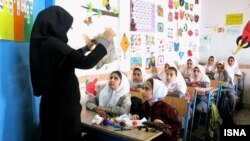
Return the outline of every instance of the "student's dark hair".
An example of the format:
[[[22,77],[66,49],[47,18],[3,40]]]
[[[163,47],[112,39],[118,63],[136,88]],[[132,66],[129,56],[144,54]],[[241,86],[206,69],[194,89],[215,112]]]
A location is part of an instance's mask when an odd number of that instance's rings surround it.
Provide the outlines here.
[[[232,56],[230,56],[229,55],[228,60],[231,59],[235,60],[236,59]]]
[[[135,114],[140,115],[140,111],[142,110],[140,110],[142,106],[142,100],[139,98],[135,96],[132,96],[131,99],[131,105],[130,112],[132,115]]]
[[[122,80],[122,73],[119,71],[114,71],[110,74],[116,73],[114,74],[117,74],[120,79]]]
[[[153,79],[155,78],[150,78],[146,80],[150,83],[151,83],[152,87],[154,83],[153,84]]]
[[[135,69],[134,67],[133,73],[136,71],[140,71],[142,73],[141,69],[136,67]]]
[[[211,58],[214,59],[214,56],[210,56],[209,59]]]
[[[177,69],[174,67],[169,67],[168,70],[171,70],[175,72],[175,73],[177,77]]]
[[[187,62],[189,61],[193,62],[192,59],[188,59]]]

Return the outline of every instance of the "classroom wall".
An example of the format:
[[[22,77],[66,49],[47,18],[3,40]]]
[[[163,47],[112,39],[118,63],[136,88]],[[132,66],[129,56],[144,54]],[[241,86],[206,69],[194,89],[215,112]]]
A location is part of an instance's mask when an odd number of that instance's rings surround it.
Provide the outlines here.
[[[250,0],[230,0],[230,2],[227,0],[202,0],[201,11],[202,16],[201,21],[201,34],[200,38],[201,42],[201,46],[199,47],[200,53],[200,63],[206,63],[209,56],[213,55],[219,60],[227,60],[228,56],[233,55],[233,53],[236,49],[236,40],[242,33],[245,26],[250,19],[250,11],[249,13],[250,5]],[[240,65],[242,71],[246,73],[245,80],[245,84],[243,104],[247,107],[250,107],[250,83],[249,79],[250,71],[249,55],[250,47],[245,49],[241,49],[238,53],[234,55],[238,61]],[[243,14],[243,19],[242,24],[230,25],[226,24],[226,14]]]
[[[168,0],[169,1],[161,0],[109,0],[109,3],[112,9],[108,10],[103,6],[102,1],[93,1],[91,0],[79,1],[72,3],[68,1],[60,0],[56,0],[55,3],[67,9],[74,16],[73,29],[73,34],[69,34],[69,43],[73,48],[78,48],[85,44],[81,34],[86,34],[93,38],[96,35],[102,33],[105,27],[112,27],[117,34],[114,39],[117,58],[117,60],[106,64],[102,67],[98,69],[97,67],[87,70],[75,70],[81,84],[84,84],[97,78],[98,82],[102,80],[107,80],[108,76],[110,72],[118,69],[124,72],[130,72],[135,67],[140,67],[146,70],[149,78],[155,71],[155,67],[160,73],[165,63],[172,60],[179,64],[184,64],[188,58],[198,59],[199,55],[198,48],[199,44],[200,22],[200,11],[201,3],[194,0],[185,1],[183,4],[178,1]],[[96,9],[107,12],[112,12],[114,8],[118,11],[119,17],[113,17],[101,14],[98,16]],[[123,47],[122,45],[125,38],[127,39],[128,47]],[[91,5],[93,9],[85,8],[89,5]],[[135,23],[131,22],[134,18]]]
[[[39,106],[40,98],[34,97],[32,93],[32,89],[30,81],[29,66],[29,42],[19,42],[3,40],[0,40],[0,75],[1,79],[0,84],[0,141],[37,141],[39,136],[39,123],[38,110]],[[53,0],[39,1],[41,0],[34,0],[33,20],[36,16],[40,10],[44,9],[45,5],[49,5],[53,4]]]

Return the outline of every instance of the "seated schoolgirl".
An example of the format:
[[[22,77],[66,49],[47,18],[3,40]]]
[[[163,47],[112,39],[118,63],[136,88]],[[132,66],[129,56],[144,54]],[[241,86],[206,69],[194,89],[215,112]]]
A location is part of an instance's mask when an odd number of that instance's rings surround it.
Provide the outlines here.
[[[239,68],[238,62],[237,61],[235,57],[234,56],[230,56],[229,58],[228,56],[228,63],[234,74],[234,75],[241,76],[242,74],[240,69]]]
[[[223,124],[233,124],[233,114],[235,109],[237,97],[236,98],[235,91],[233,81],[234,74],[231,69],[227,63],[228,62],[222,61],[224,62],[219,62],[217,65],[217,70],[215,73],[215,77],[214,75],[215,80],[223,81],[222,88],[223,86],[223,92],[221,95],[220,104],[219,108],[221,116],[223,119]]]
[[[173,67],[177,68],[176,64],[174,63],[175,62],[170,61],[166,62],[164,66],[164,70],[158,75],[159,79],[161,79],[165,84],[166,82],[166,75],[167,77],[166,73],[167,75],[167,71],[169,67]]]
[[[182,70],[182,74],[185,79],[189,79],[192,74],[193,70],[193,66],[195,65],[194,61],[192,59],[188,59],[187,62],[186,67]]]
[[[143,91],[142,96],[145,101],[142,105],[140,112],[139,114],[133,115],[133,119],[137,119],[145,117],[146,118],[150,121],[155,123],[159,123],[169,125],[168,130],[169,128],[170,134],[164,132],[163,136],[161,136],[159,140],[177,140],[178,135],[178,131],[182,128],[182,124],[179,118],[178,114],[172,106],[162,101],[167,94],[168,91],[166,87],[163,83],[163,82],[157,79],[150,78],[145,82]]]
[[[131,79],[129,80],[130,84],[130,91],[139,91],[139,88],[142,88],[145,80],[144,78],[146,77],[145,74],[144,72],[143,74],[143,70],[137,67],[133,69],[133,73]]]
[[[109,115],[114,116],[119,116],[126,113],[129,113],[131,104],[131,97],[129,93],[130,91],[129,82],[127,78],[124,74],[119,71],[113,71],[110,75],[109,81],[100,92],[96,97],[91,100],[87,101],[86,105],[89,110],[93,110],[101,116],[105,118],[109,117]]]
[[[214,56],[210,56],[208,59],[208,61],[206,65],[204,65],[205,71],[209,78],[212,79],[213,79],[214,73],[216,69],[216,58]]]
[[[187,85],[191,86],[198,87],[208,88],[210,85],[210,80],[206,74],[205,75],[205,70],[203,66],[199,65],[197,66],[195,66],[193,70],[193,74],[190,78],[191,82]],[[198,122],[199,121],[198,118],[202,113],[207,113],[207,99],[205,95],[199,95],[196,100],[196,113],[194,119],[194,129],[195,129]]]
[[[167,86],[168,90],[168,95],[171,96],[177,97],[181,98],[186,97],[185,95],[187,91],[187,86],[183,77],[180,72],[180,71],[176,70],[178,69],[174,67],[169,67],[166,74],[166,78],[165,85]]]

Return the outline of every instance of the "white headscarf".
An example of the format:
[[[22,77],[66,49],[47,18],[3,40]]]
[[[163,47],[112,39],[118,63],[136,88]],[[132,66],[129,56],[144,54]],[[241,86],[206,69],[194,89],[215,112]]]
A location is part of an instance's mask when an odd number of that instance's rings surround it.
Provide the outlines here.
[[[208,62],[205,66],[204,64],[205,72],[207,73],[211,72],[215,72],[216,68],[216,66],[217,62],[215,57],[213,56],[214,59],[213,64],[209,65]],[[209,58],[210,60],[211,55]]]
[[[197,62],[193,59],[189,58],[187,61],[190,59],[192,62],[192,66],[193,66],[190,70],[187,66],[187,63],[186,66],[182,72],[182,75],[185,76],[191,76],[193,72],[193,67],[197,65]]]
[[[141,72],[142,76],[142,81],[140,83],[133,81],[133,75],[132,73],[130,80],[129,78],[130,87],[137,87],[139,85],[143,86],[143,85],[146,80],[146,72],[144,71],[145,70],[139,67],[135,67],[138,68],[139,68]]]
[[[234,74],[231,68],[226,61],[222,61],[218,62],[218,64],[222,64],[224,66],[224,70],[227,71],[228,74],[231,79],[232,83],[235,84],[233,82],[234,78]],[[219,73],[216,69],[214,77],[216,81],[217,80],[224,80],[224,77],[223,72]]]
[[[200,74],[199,78],[196,78],[193,73],[192,76],[190,78],[191,82],[197,81],[204,82],[209,82],[210,84],[210,79],[208,77],[205,73],[205,70],[203,66],[199,65],[198,65],[193,68],[197,67],[200,71]]]
[[[230,66],[232,70],[234,73],[234,74],[241,75],[241,71],[240,71],[238,63],[235,57],[234,56],[230,56],[231,59],[231,57],[234,58],[234,64],[231,66]]]
[[[170,89],[176,91],[180,91],[185,94],[187,90],[187,86],[185,81],[181,73],[178,69],[177,67],[173,67],[176,68],[177,72],[177,76],[175,81],[171,83],[170,83],[166,81],[165,80],[165,84],[170,91]]]
[[[164,82],[162,83],[166,83],[166,75],[165,68],[159,75],[158,77]],[[167,64],[170,66],[168,67],[173,67],[177,68],[177,67],[175,63],[171,61],[169,61],[165,63],[165,65]],[[178,70],[179,69],[177,69],[177,70]]]
[[[164,99],[165,96],[167,95],[168,91],[167,87],[165,86],[163,82],[157,79],[153,79],[153,97],[149,100],[148,101],[148,102],[151,107],[153,103],[158,101]]]
[[[130,87],[129,82],[126,76],[121,72],[122,76],[121,81],[121,83],[117,90],[113,91],[110,87],[108,83],[105,86],[100,92],[99,97],[99,106],[110,107],[115,106],[121,97],[130,92]]]

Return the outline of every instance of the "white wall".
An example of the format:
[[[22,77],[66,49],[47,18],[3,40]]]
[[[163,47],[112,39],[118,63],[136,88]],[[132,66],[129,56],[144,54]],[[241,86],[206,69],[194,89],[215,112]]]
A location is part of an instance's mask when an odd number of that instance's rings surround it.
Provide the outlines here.
[[[210,55],[214,55],[218,60],[225,60],[231,55],[233,55],[231,51],[235,51],[236,47],[236,40],[242,33],[243,29],[247,23],[250,19],[250,0],[229,0],[231,1],[225,0],[202,0],[201,11],[202,18],[201,21],[201,38],[205,36],[207,38],[206,42],[201,40],[200,53],[200,62],[205,63]],[[244,99],[243,104],[250,106],[250,95],[247,94],[250,93],[249,85],[250,87],[249,77],[250,73],[249,72],[250,67],[249,56],[250,48],[246,48],[248,49],[243,49],[238,52],[235,56],[242,67],[242,71],[246,73],[245,82]],[[225,23],[227,14],[236,14],[238,13],[243,13],[243,23],[239,25],[226,25]],[[220,28],[224,29],[224,32],[218,32],[219,27]],[[230,31],[234,30],[234,32],[227,32]]]

